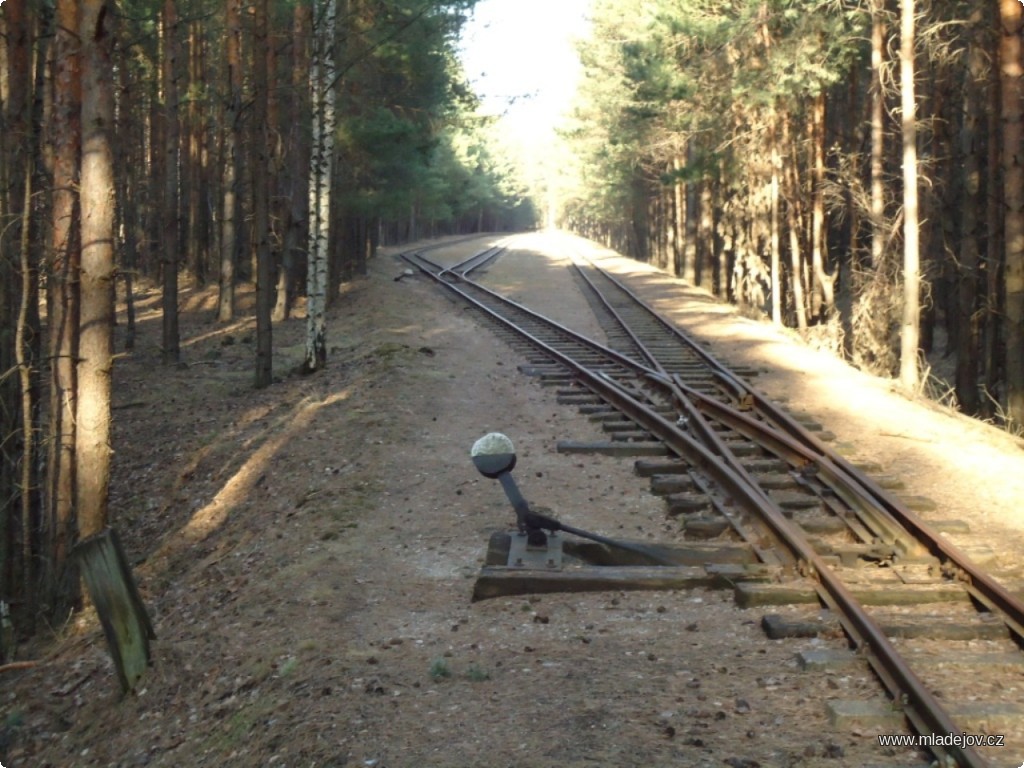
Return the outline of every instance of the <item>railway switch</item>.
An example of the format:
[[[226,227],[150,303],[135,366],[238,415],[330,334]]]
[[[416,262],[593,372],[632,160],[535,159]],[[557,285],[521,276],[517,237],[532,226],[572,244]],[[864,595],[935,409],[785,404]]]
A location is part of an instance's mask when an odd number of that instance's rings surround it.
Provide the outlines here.
[[[641,556],[646,562],[656,565],[675,565],[674,561],[668,559],[653,546],[615,540],[562,523],[552,517],[533,511],[519,490],[510,473],[517,461],[512,440],[502,433],[489,433],[476,441],[470,450],[473,463],[485,477],[499,480],[516,513],[518,535],[512,536],[509,548],[508,563],[509,567],[550,570],[562,567],[563,543],[557,532],[568,533],[603,544],[612,551],[627,552]]]
[[[524,538],[527,550],[548,551],[548,537],[544,529],[554,532],[560,529],[560,525],[550,518],[532,512],[511,474],[517,460],[512,439],[501,433],[493,432],[482,437],[475,442],[471,450],[471,457],[476,468],[486,477],[499,480],[506,495],[516,512],[517,524],[520,539]]]

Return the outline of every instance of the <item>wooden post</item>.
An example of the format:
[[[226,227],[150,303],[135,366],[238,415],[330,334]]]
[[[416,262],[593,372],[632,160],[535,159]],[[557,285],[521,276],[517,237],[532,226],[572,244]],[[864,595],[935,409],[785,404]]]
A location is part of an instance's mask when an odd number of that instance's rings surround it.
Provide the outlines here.
[[[91,598],[103,627],[123,692],[131,691],[142,676],[150,659],[149,641],[156,638],[153,628],[134,581],[118,537],[113,529],[108,528],[82,541],[75,547],[74,554],[80,566]]]

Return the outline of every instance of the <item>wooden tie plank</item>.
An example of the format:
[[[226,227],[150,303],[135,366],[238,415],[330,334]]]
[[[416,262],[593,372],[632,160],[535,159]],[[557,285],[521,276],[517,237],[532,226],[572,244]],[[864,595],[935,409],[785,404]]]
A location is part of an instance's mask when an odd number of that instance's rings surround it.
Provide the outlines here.
[[[899,585],[887,584],[878,589],[867,588],[861,585],[852,586],[850,591],[862,605],[918,605],[930,603],[968,602],[969,596],[963,588],[955,584]],[[735,601],[741,608],[770,605],[812,604],[819,601],[818,594],[811,582],[793,582],[777,584],[738,584],[735,589]]]
[[[892,638],[925,638],[937,640],[965,641],[972,640],[1004,640],[1010,635],[1007,627],[999,621],[960,623],[952,623],[942,617],[937,617],[933,620],[923,617],[916,620],[879,619],[879,623],[886,636]],[[775,614],[769,614],[762,617],[761,624],[767,636],[772,639],[834,635],[841,631],[838,621],[808,618],[791,618]]]
[[[700,566],[622,566],[566,568],[560,571],[550,572],[510,567],[486,566],[481,570],[474,589],[473,600],[479,600],[502,596],[564,592],[677,590],[684,589],[722,587],[722,577]]]

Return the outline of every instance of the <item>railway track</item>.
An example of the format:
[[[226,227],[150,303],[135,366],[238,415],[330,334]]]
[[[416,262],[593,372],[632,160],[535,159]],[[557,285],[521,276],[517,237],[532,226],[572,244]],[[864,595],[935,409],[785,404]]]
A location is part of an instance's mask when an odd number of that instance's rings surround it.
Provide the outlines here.
[[[652,492],[665,497],[667,513],[679,521],[682,540],[705,542],[702,567],[734,587],[738,604],[749,607],[798,602],[824,606],[836,618],[860,658],[871,667],[916,733],[939,737],[929,749],[941,765],[989,766],[975,746],[951,738],[968,732],[948,712],[964,695],[944,673],[915,669],[896,645],[913,644],[913,634],[983,638],[996,649],[976,662],[989,665],[997,655],[1018,671],[1024,628],[1024,604],[866,474],[828,447],[827,442],[754,390],[737,371],[731,371],[661,317],[611,275],[583,258],[574,258],[575,269],[606,333],[607,345],[590,339],[486,288],[470,276],[503,253],[504,242],[447,268],[428,258],[426,249],[404,254],[405,260],[475,308],[527,358],[522,370],[557,388],[560,401],[582,408],[601,424],[609,439],[593,443],[563,443],[559,450],[638,456],[637,472],[650,478]],[[794,629],[769,618],[765,630],[780,636]],[[735,563],[736,546],[749,553],[749,562]],[[999,691],[974,691],[970,697],[999,696]],[[973,676],[969,667],[958,670],[960,682]],[[1007,702],[989,703],[997,711]]]

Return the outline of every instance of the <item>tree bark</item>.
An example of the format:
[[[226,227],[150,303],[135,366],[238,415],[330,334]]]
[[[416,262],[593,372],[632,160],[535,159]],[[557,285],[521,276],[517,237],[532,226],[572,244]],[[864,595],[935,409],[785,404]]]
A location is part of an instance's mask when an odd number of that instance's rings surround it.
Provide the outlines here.
[[[32,347],[30,320],[30,312],[38,303],[38,271],[32,257],[31,241],[32,235],[32,201],[34,169],[33,153],[29,152],[25,168],[24,199],[22,210],[21,241],[19,245],[20,299],[15,328],[15,361],[19,372],[21,453],[19,486],[22,542],[22,585],[21,596],[27,606],[36,607],[36,574],[38,562],[34,554],[38,549],[37,535],[39,528],[34,507],[34,484],[36,421],[33,364],[37,362]],[[33,611],[29,611],[27,616],[30,632],[34,623]]]
[[[825,212],[824,195],[825,178],[826,98],[823,90],[815,97],[812,107],[812,186],[811,248],[813,280],[812,301],[812,315],[820,323],[835,309],[834,286],[835,275],[826,272]]]
[[[783,305],[782,284],[781,250],[780,233],[781,229],[780,210],[780,180],[782,160],[778,144],[778,114],[774,100],[770,108],[769,125],[770,158],[771,168],[770,193],[770,250],[771,310],[773,324],[783,325],[782,314]]]
[[[113,246],[114,198],[113,156],[110,139],[113,126],[113,68],[111,64],[113,9],[109,0],[82,0],[80,34],[83,49],[82,70],[82,162],[80,174],[80,199],[82,224],[80,354],[77,371],[79,390],[76,414],[76,505],[79,534],[84,537],[98,532],[106,526],[110,475],[111,395],[112,351],[114,250]]]
[[[964,81],[960,148],[962,159],[962,198],[958,207],[961,212],[961,238],[959,247],[957,333],[955,386],[958,402],[962,411],[969,414],[977,413],[980,405],[978,383],[980,360],[980,313],[977,306],[981,232],[980,227],[982,204],[981,165],[978,146],[979,94],[983,92],[986,74],[983,49],[972,36],[967,53],[967,68]]]
[[[115,163],[126,171],[119,175],[117,182],[118,197],[117,204],[118,221],[116,225],[123,228],[122,246],[123,250],[120,273],[124,281],[125,317],[123,348],[127,351],[134,350],[136,334],[136,316],[134,300],[134,287],[139,265],[139,248],[140,230],[136,190],[143,186],[141,179],[145,172],[145,162],[139,149],[144,145],[144,140],[138,136],[137,118],[138,112],[131,109],[133,86],[129,64],[123,57],[118,70],[117,134]]]
[[[12,254],[7,258],[0,258],[0,538],[0,589],[15,596],[21,591],[26,563],[22,563],[21,541],[28,532],[22,532],[18,507],[20,495],[16,479],[21,458],[16,439],[9,439],[20,430],[20,397],[18,377],[14,375],[17,364],[15,332],[20,303],[16,289],[20,284],[16,254],[20,251],[25,199],[26,169],[30,159],[31,105],[31,59],[33,16],[27,3],[8,3],[3,13],[6,26],[4,39],[6,60],[0,62],[0,71],[5,77],[6,97],[0,107],[3,111],[3,124],[0,128],[0,153],[3,163],[0,192],[0,254]]]
[[[805,330],[808,324],[804,274],[804,261],[800,238],[801,218],[799,205],[800,193],[795,152],[789,152],[790,162],[784,169],[784,176],[788,189],[786,208],[788,231],[790,246],[791,273],[791,284],[797,327],[801,330]],[[782,143],[784,147],[790,145],[791,131],[791,117],[788,111],[783,113],[782,122]]]
[[[982,403],[982,413],[987,419],[995,416],[999,401],[996,396],[1000,372],[1001,289],[1002,261],[1001,192],[1000,161],[1001,149],[998,141],[1000,118],[1000,94],[998,66],[991,66],[988,86],[986,108],[986,153],[985,230],[986,234],[985,255],[985,318],[984,331],[983,374],[985,398]],[[991,59],[995,63],[998,58],[996,48],[1002,41],[997,41],[993,47]]]
[[[776,100],[773,96],[768,111],[768,134],[770,171],[769,202],[769,250],[771,305],[772,322],[777,325],[782,325],[783,298],[782,293],[780,226],[780,177],[782,162],[778,144],[778,114]],[[761,39],[766,59],[771,55],[772,38],[768,23],[769,11],[767,3],[762,3],[759,9]]]
[[[308,187],[310,163],[310,136],[305,124],[310,104],[308,83],[309,63],[310,7],[307,2],[296,3],[293,20],[291,117],[288,132],[285,187],[287,195],[282,253],[282,261],[274,319],[280,321],[289,317],[293,296],[299,255],[305,253],[302,245],[308,241],[308,218],[310,197]]]
[[[884,0],[872,0],[871,10],[872,26],[871,46],[870,123],[870,194],[871,266],[876,270],[881,267],[884,256],[886,236],[884,181],[884,88],[882,80],[885,46]]]
[[[239,225],[240,221],[239,186],[241,175],[241,150],[242,146],[241,129],[242,76],[241,61],[241,0],[226,0],[226,48],[228,102],[225,111],[226,130],[223,143],[223,206],[221,226],[221,241],[218,316],[219,322],[230,322],[234,316],[234,290],[235,272],[240,253]]]
[[[901,43],[900,60],[902,113],[901,117],[904,213],[903,225],[904,245],[904,298],[901,330],[900,383],[906,390],[915,391],[919,384],[919,370],[918,355],[920,331],[920,270],[916,107],[914,83],[915,11],[915,0],[901,0]]]
[[[52,133],[54,165],[51,205],[50,254],[48,269],[48,352],[50,359],[47,489],[48,572],[44,577],[45,589],[58,604],[74,601],[74,585],[64,581],[62,573],[75,538],[74,501],[76,362],[78,355],[79,293],[78,185],[81,142],[81,88],[79,26],[79,5],[77,0],[58,0],[56,7],[53,125]]]
[[[307,336],[304,369],[308,372],[319,370],[326,364],[326,335],[325,312],[327,295],[331,207],[331,186],[333,182],[335,106],[335,62],[333,46],[336,14],[335,0],[321,0],[314,6],[310,80],[313,124],[309,190],[309,258],[307,272]]]
[[[257,252],[256,318],[257,330],[255,381],[256,388],[264,388],[272,384],[272,335],[271,312],[274,293],[273,260],[269,242],[270,236],[269,188],[270,138],[268,128],[268,69],[266,52],[268,41],[268,18],[267,0],[255,0],[253,64],[254,68],[253,167],[254,234]]]
[[[1002,136],[1004,279],[1004,324],[1006,400],[1005,415],[1010,424],[1016,426],[1024,425],[1024,131],[1021,126],[1024,115],[1021,90],[1021,33],[1024,26],[1024,8],[1018,0],[999,0],[1000,28],[1001,34],[999,52]]]
[[[178,307],[179,189],[179,146],[180,130],[177,73],[178,48],[177,33],[178,24],[175,0],[164,0],[163,7],[164,56],[162,64],[162,71],[165,105],[165,169],[162,208],[162,316],[162,360],[164,364],[176,364],[180,358],[180,343]]]
[[[206,245],[204,241],[201,211],[202,200],[205,196],[202,153],[204,122],[200,108],[200,93],[203,82],[202,61],[202,44],[200,38],[200,21],[194,20],[189,23],[189,38],[188,81],[190,86],[187,101],[188,127],[188,207],[186,248],[188,267],[195,285],[201,288],[206,282]]]
[[[691,177],[685,184],[685,231],[684,254],[684,267],[682,277],[693,285],[698,285],[697,256],[699,193],[699,183]],[[695,139],[691,138],[687,143],[687,164],[692,167],[697,160],[698,153]]]
[[[685,258],[684,254],[685,244],[685,192],[684,185],[678,176],[682,165],[682,160],[678,154],[674,154],[672,161],[673,180],[672,185],[672,274],[678,277],[682,277],[684,273]]]

